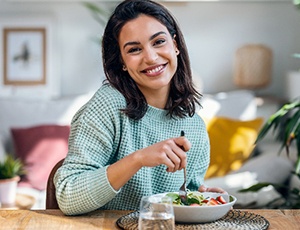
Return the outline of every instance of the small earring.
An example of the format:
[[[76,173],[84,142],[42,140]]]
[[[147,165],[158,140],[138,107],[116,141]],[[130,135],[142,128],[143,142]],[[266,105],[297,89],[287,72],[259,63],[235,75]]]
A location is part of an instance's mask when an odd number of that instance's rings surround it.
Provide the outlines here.
[[[179,50],[176,50],[175,53],[178,54],[179,54]]]
[[[123,65],[122,69],[124,70],[122,71],[127,71],[127,69],[125,65]]]

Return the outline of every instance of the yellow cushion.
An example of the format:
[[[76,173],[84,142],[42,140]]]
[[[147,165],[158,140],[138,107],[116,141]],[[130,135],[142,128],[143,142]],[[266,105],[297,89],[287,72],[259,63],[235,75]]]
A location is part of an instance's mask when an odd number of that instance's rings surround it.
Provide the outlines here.
[[[255,146],[254,144],[258,134],[258,132],[261,127],[263,122],[263,118],[258,118],[251,120],[244,121],[231,119],[223,117],[216,117],[205,121],[207,126],[208,133],[210,138],[211,150],[211,158],[209,167],[207,173],[205,177],[206,179],[212,177],[223,176],[232,170],[236,170],[240,168],[250,155],[253,150]]]

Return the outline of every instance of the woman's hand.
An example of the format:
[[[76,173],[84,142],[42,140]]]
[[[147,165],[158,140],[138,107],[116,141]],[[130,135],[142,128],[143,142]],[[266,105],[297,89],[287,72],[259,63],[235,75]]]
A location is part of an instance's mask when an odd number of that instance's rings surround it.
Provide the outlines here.
[[[203,185],[201,185],[198,189],[199,192],[213,192],[218,193],[227,194],[227,192],[221,188],[217,187],[212,187],[210,188]]]
[[[167,172],[174,172],[183,168],[186,167],[186,152],[190,149],[191,145],[187,138],[183,137],[176,137],[178,138],[173,138],[162,141],[154,144],[143,149],[139,150],[134,153],[141,164],[141,167],[154,167],[163,164],[167,166]]]
[[[134,174],[143,167],[154,167],[163,164],[167,166],[167,172],[174,172],[181,169],[186,166],[186,152],[190,149],[191,145],[187,138],[183,137],[178,137],[165,140],[139,150],[127,156],[111,165],[107,169],[107,176],[110,183],[112,187],[116,190],[118,190],[127,183]]]

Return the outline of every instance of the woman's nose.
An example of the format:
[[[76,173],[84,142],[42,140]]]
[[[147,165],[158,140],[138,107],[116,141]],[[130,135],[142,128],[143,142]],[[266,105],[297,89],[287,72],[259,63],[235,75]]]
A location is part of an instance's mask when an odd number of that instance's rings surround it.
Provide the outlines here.
[[[148,49],[144,49],[144,58],[145,62],[150,63],[152,63],[156,61],[158,57],[158,55],[155,49],[153,48],[146,48]]]

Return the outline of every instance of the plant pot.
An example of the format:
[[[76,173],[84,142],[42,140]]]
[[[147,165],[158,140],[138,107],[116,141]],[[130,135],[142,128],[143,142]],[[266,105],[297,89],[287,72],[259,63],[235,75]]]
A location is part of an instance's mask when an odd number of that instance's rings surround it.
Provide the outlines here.
[[[15,204],[17,186],[18,182],[20,179],[19,175],[15,177],[10,179],[0,179],[0,203],[3,205],[10,204]]]

